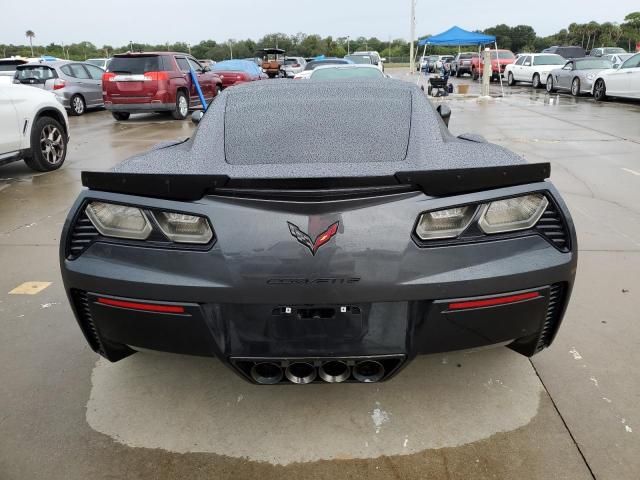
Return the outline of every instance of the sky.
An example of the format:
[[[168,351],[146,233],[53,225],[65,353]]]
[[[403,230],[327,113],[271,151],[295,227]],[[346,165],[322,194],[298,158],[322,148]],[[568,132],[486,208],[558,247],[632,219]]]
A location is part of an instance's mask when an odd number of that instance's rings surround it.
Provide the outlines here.
[[[1,24],[0,43],[26,44],[25,31],[29,29],[35,32],[34,44],[41,45],[90,41],[98,46],[105,45],[120,46],[130,42],[156,44],[181,41],[195,44],[204,39],[219,41],[251,38],[255,40],[267,33],[279,32],[293,34],[300,32],[325,36],[377,37],[382,40],[410,37],[410,0],[174,0],[170,2],[166,0],[29,0],[25,3],[14,0],[0,0]],[[416,19],[416,32],[418,36],[438,33],[456,25],[469,30],[482,29],[501,23],[531,25],[540,36],[550,35],[574,22],[583,23],[593,20],[600,22],[622,22],[626,14],[640,10],[639,0],[616,0],[608,2],[596,2],[592,0],[542,0],[522,2],[515,0],[448,0],[444,2],[417,0]]]

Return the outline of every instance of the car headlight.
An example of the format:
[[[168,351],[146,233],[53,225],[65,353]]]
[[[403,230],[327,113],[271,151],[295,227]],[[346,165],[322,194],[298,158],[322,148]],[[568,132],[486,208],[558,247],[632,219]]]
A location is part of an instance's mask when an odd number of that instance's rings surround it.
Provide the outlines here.
[[[477,206],[464,206],[434,211],[423,213],[420,217],[416,229],[416,233],[420,239],[425,240],[454,238],[461,234],[468,226],[472,220],[477,209]]]
[[[138,208],[124,205],[93,201],[87,205],[86,213],[90,220],[101,235],[112,237],[142,240],[148,238],[152,230],[152,227],[143,211]]]
[[[590,73],[591,74],[587,74],[586,78],[589,80],[593,80],[595,77],[595,75]]]
[[[163,233],[171,240],[178,243],[185,243],[206,244],[212,239],[213,233],[209,224],[206,218],[194,215],[162,211],[152,213],[154,217]]]
[[[478,222],[479,226],[484,233],[491,234],[528,229],[535,225],[546,208],[548,204],[547,198],[541,194],[531,194],[527,195],[495,201],[485,205],[481,216]]]

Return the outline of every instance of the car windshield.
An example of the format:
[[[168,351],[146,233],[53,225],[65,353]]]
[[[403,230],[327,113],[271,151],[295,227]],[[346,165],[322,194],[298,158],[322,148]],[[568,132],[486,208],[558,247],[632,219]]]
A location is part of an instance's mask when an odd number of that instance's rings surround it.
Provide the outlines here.
[[[18,65],[22,65],[27,62],[21,60],[2,60],[4,61],[0,61],[0,71],[15,71]]]
[[[621,62],[624,62],[633,56],[635,54],[624,53],[626,54],[622,54],[618,55],[619,58]],[[608,57],[612,60],[614,59],[612,57]]]
[[[111,61],[108,69],[110,72],[131,74],[143,74],[147,72],[160,71],[160,60],[159,56],[135,55],[137,56],[114,57]]]
[[[305,68],[306,71],[313,70],[318,66],[327,65],[347,64],[352,63],[348,60],[340,59],[333,59],[331,60],[322,60],[312,61],[308,63]]]
[[[493,50],[495,51],[491,51],[491,58],[494,59],[498,58],[499,59],[513,59],[516,57],[515,56],[512,52],[508,51],[497,51]]]
[[[341,67],[328,67],[324,68],[316,69],[313,73],[310,78],[314,80],[334,80],[367,79],[377,79],[384,78],[384,74],[376,68]]]
[[[345,56],[345,59],[351,60],[353,63],[360,64],[372,64],[372,61],[370,56],[360,55],[352,55],[348,56]]]
[[[599,69],[606,69],[611,68],[612,64],[609,60],[599,58],[595,59],[590,59],[576,60],[575,65],[576,63],[576,70]]]
[[[34,84],[35,83],[44,83],[48,79],[57,78],[57,73],[56,75],[55,70],[49,67],[40,65],[35,65],[31,66],[18,67],[15,74],[14,78],[21,81],[28,80],[35,80]]]
[[[540,55],[542,56],[537,56],[533,58],[533,65],[563,65],[567,62],[565,59],[559,56],[555,55]]]

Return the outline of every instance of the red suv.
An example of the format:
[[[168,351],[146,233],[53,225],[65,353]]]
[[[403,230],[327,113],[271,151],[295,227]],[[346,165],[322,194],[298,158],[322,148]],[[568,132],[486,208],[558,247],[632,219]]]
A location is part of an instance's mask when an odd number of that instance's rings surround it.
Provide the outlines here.
[[[189,110],[202,105],[191,77],[190,68],[195,71],[207,104],[220,92],[222,83],[221,79],[191,56],[183,53],[158,52],[119,54],[115,55],[109,64],[107,72],[103,74],[102,84],[104,104],[106,109],[111,111],[115,120],[127,120],[131,113],[144,112],[171,112],[174,119],[186,119]]]
[[[515,62],[515,55],[509,50],[492,49],[491,51],[490,49],[492,72],[491,80],[497,79],[504,74],[506,66]],[[481,58],[475,57],[472,60],[471,74],[474,80],[476,80],[483,75],[483,65],[484,67],[483,57],[484,53],[481,51]]]

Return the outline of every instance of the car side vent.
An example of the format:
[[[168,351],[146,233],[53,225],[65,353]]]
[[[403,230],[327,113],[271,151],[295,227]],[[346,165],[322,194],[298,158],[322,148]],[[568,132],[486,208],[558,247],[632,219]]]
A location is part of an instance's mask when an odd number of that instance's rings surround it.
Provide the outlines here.
[[[539,352],[550,344],[556,329],[564,303],[564,284],[554,284],[550,286],[549,295],[549,300],[544,324],[535,349],[535,353]]]
[[[105,356],[105,351],[92,318],[92,316],[87,291],[73,289],[71,292],[80,325],[90,345],[94,351],[104,356]]]
[[[551,202],[550,203],[534,228],[537,231],[549,240],[555,247],[564,252],[566,252],[570,250],[569,238],[567,230],[560,213],[557,207]]]
[[[83,209],[82,213],[77,216],[69,237],[69,241],[67,251],[67,259],[75,259],[85,251],[91,244],[98,237],[99,233],[87,216]]]

